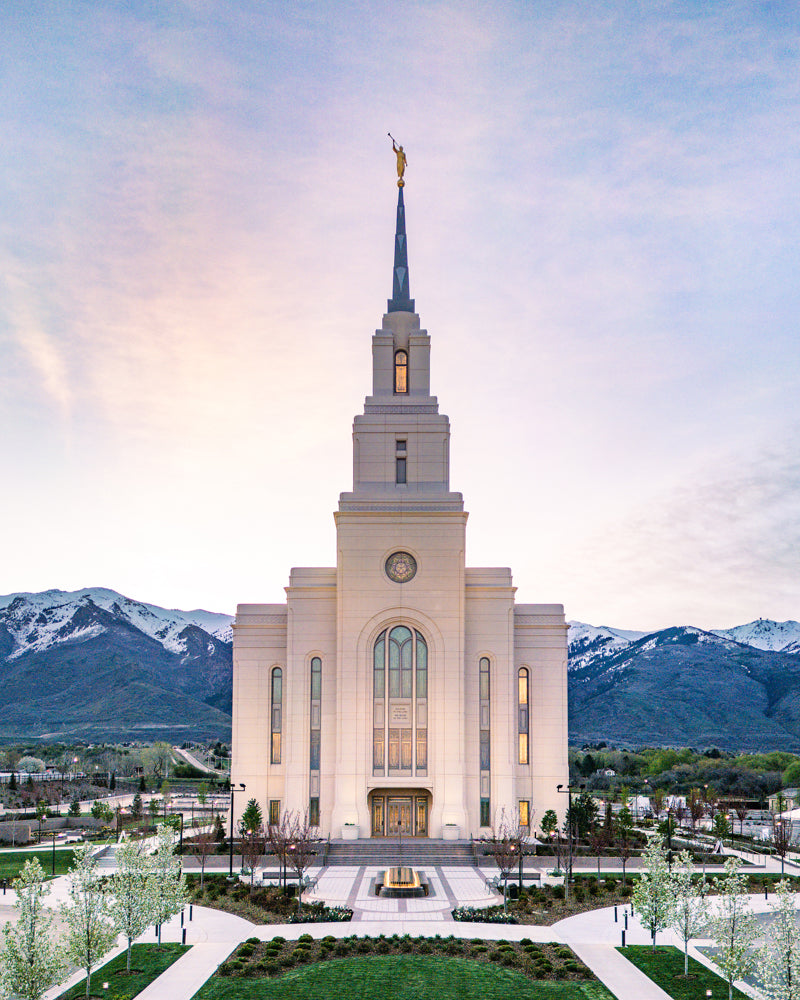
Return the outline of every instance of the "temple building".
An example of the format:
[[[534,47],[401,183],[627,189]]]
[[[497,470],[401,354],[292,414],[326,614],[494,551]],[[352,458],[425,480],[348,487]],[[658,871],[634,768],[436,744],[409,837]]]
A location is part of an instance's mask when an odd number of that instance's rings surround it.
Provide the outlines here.
[[[353,485],[340,495],[336,519],[337,566],[291,569],[286,604],[239,604],[234,626],[233,697],[233,781],[247,786],[234,805],[238,816],[248,798],[255,797],[270,822],[277,822],[284,809],[305,811],[324,837],[467,837],[487,834],[503,809],[532,828],[549,807],[563,815],[564,804],[556,786],[567,781],[567,628],[561,604],[517,604],[510,568],[465,567],[466,517],[462,495],[450,489],[449,457],[450,425],[430,387],[431,338],[421,326],[410,291],[402,174],[398,194],[392,295],[380,327],[372,337],[372,389],[353,425]],[[524,524],[520,532],[537,531],[536,524]]]

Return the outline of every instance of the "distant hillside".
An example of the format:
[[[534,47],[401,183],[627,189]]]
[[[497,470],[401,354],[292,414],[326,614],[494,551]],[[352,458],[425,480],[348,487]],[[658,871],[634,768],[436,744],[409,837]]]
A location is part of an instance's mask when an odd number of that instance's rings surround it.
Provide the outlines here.
[[[229,738],[231,720],[232,646],[231,617],[202,611],[191,612],[171,611],[136,602],[110,590],[96,588],[75,592],[49,591],[39,594],[13,594],[0,598],[0,740],[27,737],[105,739],[115,738],[144,739]]]
[[[710,632],[690,627],[676,627],[649,634],[591,627],[579,622],[570,623],[569,720],[570,740],[581,743],[605,740],[612,744],[717,747],[731,749],[800,749],[800,625],[796,622],[774,623],[763,620],[733,629]]]
[[[0,740],[27,738],[144,739],[229,738],[231,723],[232,675],[232,617],[212,612],[167,610],[132,600],[109,589],[95,588],[69,593],[57,590],[0,597]],[[800,623],[759,620],[733,628],[710,631],[689,627],[670,628],[650,634],[571,621],[569,635],[570,740],[581,743],[603,741],[621,745],[714,746],[729,749],[783,749],[800,751]]]

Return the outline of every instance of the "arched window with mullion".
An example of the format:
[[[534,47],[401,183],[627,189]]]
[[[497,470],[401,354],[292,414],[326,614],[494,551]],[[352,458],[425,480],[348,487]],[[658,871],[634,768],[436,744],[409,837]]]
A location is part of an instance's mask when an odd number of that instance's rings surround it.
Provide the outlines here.
[[[404,625],[397,625],[380,633],[373,648],[373,774],[409,774],[426,775],[428,750],[427,726],[428,654],[427,644],[422,634]]]

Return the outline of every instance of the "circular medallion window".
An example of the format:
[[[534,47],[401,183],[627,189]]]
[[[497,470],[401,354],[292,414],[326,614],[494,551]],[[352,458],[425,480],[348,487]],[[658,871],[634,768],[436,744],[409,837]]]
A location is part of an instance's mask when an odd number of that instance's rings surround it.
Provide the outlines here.
[[[417,569],[417,565],[416,561],[412,555],[406,552],[395,552],[387,558],[385,565],[385,571],[390,580],[399,583],[409,582],[416,575]]]

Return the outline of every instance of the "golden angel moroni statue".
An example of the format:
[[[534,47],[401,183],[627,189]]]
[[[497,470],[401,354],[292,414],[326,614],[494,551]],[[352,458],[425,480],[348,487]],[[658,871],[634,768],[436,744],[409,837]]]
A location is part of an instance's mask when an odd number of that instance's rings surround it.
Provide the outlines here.
[[[392,139],[393,149],[396,155],[397,163],[398,187],[404,187],[404,174],[407,163],[407,159],[402,145],[398,145],[390,133],[386,134]]]

